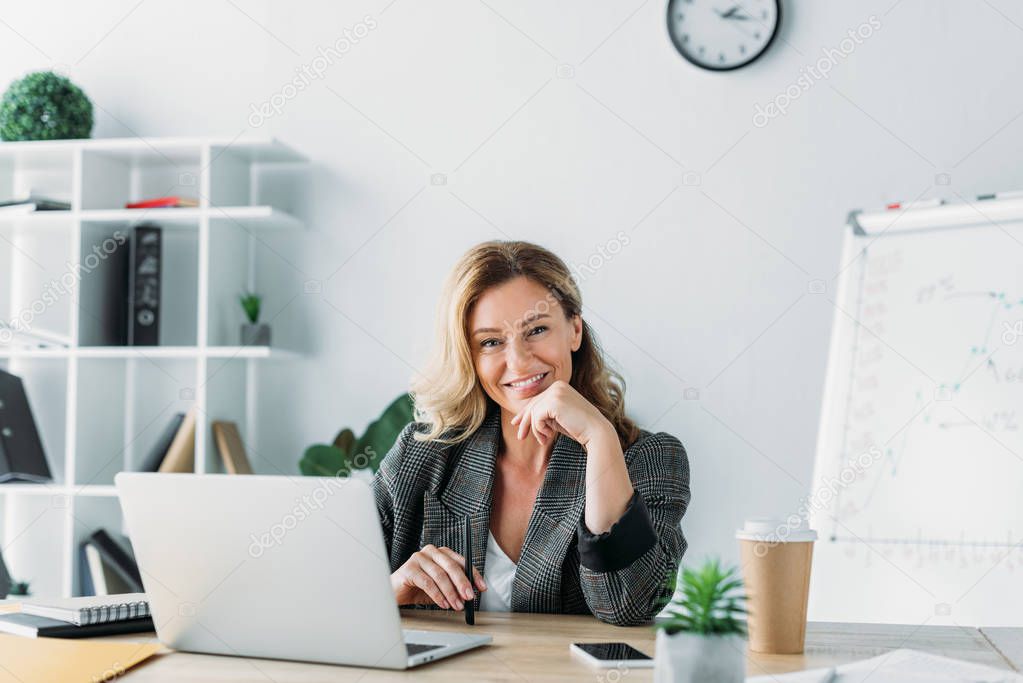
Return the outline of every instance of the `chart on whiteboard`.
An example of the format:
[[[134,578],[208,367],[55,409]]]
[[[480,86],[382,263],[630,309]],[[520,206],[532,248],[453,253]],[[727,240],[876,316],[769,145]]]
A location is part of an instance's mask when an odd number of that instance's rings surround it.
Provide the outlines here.
[[[1023,610],[1023,295],[1023,225],[1014,223],[852,238],[834,302],[836,309],[827,389],[809,510],[820,537],[816,554],[810,618],[922,623],[1019,624]]]

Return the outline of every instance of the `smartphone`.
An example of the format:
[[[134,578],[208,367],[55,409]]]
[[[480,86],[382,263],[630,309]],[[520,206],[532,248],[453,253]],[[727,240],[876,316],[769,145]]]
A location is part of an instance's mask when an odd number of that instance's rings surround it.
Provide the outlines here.
[[[607,642],[605,643],[574,643],[570,645],[570,651],[594,666],[604,668],[624,668],[628,667],[641,668],[652,668],[655,660],[624,642]]]

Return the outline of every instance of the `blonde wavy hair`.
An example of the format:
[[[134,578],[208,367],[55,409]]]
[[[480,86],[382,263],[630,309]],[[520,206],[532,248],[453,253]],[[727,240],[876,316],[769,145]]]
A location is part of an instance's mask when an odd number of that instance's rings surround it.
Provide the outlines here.
[[[437,310],[436,342],[425,371],[411,383],[415,420],[427,427],[427,431],[415,430],[415,440],[455,444],[469,438],[483,422],[493,402],[483,388],[476,374],[468,327],[473,307],[485,291],[522,275],[546,288],[560,304],[568,321],[582,312],[581,294],[565,263],[552,252],[538,245],[522,241],[488,241],[475,246],[461,257],[446,280]],[[625,381],[620,374],[608,366],[594,332],[584,320],[580,348],[572,353],[572,373],[569,384],[601,412],[614,426],[624,450],[639,438],[639,428],[624,412]]]

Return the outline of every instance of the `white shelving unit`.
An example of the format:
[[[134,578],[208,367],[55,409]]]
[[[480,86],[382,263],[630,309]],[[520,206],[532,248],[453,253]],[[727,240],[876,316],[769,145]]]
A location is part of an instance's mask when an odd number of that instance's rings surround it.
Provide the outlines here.
[[[285,348],[237,346],[242,315],[236,296],[245,289],[259,292],[263,271],[256,268],[255,245],[260,231],[302,231],[290,205],[306,159],[278,141],[184,138],[0,143],[0,196],[23,196],[30,191],[55,198],[70,198],[71,210],[0,216],[0,319],[68,337],[68,348],[22,348],[0,345],[0,366],[24,379],[54,480],[52,484],[0,484],[0,546],[14,578],[29,581],[33,595],[73,595],[78,593],[78,547],[98,527],[121,533],[123,522],[112,478],[119,471],[132,469],[144,458],[174,414],[197,407],[195,470],[201,473],[223,471],[211,439],[210,421],[220,419],[237,421],[251,451],[255,449],[257,364],[297,356]],[[110,296],[115,267],[103,248],[144,221],[164,228],[160,346],[132,347],[110,345],[109,330],[115,309]],[[168,194],[198,198],[197,208],[131,210],[122,208],[129,202]]]

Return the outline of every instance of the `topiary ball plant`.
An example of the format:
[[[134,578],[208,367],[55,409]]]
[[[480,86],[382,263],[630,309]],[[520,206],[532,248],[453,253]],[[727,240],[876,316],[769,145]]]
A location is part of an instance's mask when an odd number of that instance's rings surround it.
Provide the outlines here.
[[[66,78],[49,71],[31,73],[11,84],[0,101],[0,138],[6,141],[76,139],[89,137],[93,126],[93,105],[83,91]]]

